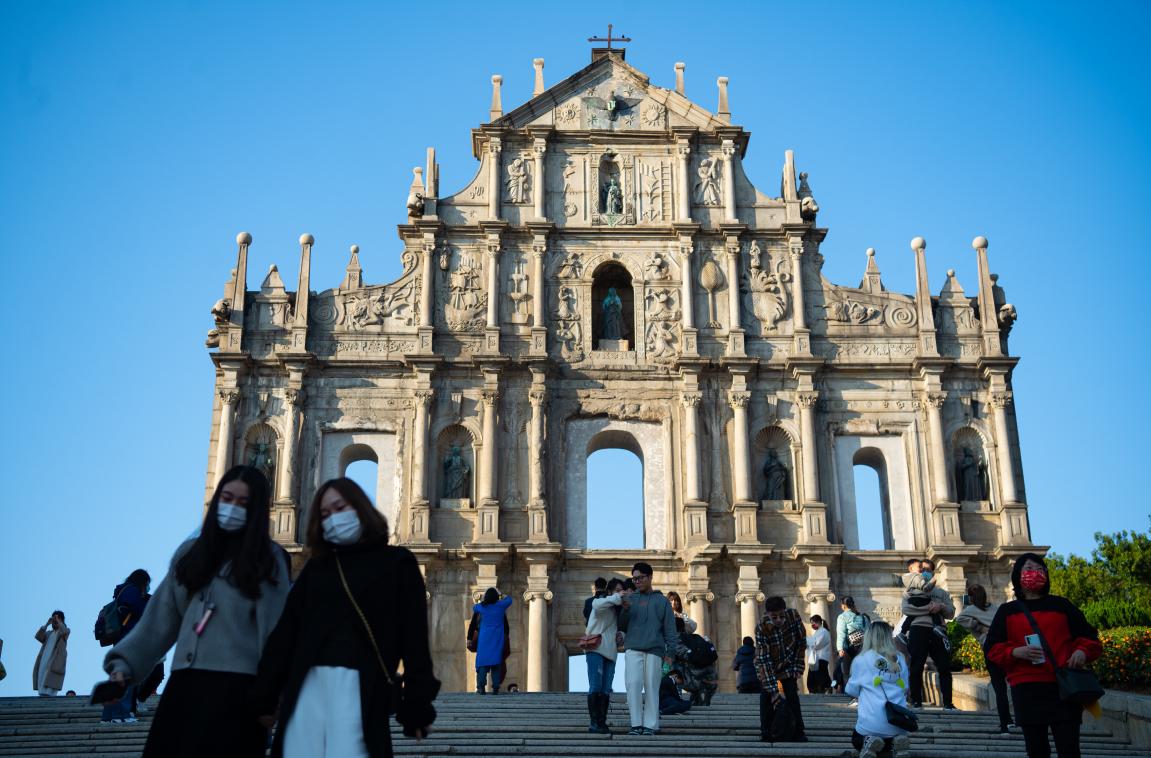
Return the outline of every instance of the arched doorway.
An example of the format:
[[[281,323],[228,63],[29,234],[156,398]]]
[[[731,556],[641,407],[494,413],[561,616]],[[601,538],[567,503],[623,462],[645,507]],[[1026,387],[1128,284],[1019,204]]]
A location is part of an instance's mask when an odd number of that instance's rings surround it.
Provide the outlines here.
[[[882,453],[875,448],[868,447],[858,451],[853,458],[853,475],[855,486],[855,505],[858,533],[858,550],[891,550],[894,546],[891,526],[890,499],[887,477],[887,467]]]

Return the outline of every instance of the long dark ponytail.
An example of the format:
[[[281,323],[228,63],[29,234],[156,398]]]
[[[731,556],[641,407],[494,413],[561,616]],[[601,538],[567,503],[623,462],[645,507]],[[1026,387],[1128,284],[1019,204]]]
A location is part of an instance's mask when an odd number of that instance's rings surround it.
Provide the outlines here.
[[[210,501],[199,536],[188,551],[175,565],[176,579],[190,592],[195,592],[209,584],[225,563],[230,561],[229,579],[245,595],[253,599],[260,597],[260,584],[265,581],[275,584],[276,563],[273,545],[269,536],[270,486],[265,474],[250,466],[238,465],[227,471],[221,479]],[[224,485],[237,480],[247,483],[249,490],[246,522],[243,530],[235,535],[227,532],[219,526],[217,516],[220,497]]]

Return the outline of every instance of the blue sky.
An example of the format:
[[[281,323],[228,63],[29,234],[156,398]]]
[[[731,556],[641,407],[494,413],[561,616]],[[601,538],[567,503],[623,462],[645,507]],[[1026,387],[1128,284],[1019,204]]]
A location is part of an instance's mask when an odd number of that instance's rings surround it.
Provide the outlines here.
[[[234,257],[235,233],[253,233],[248,287],[254,288],[273,262],[294,282],[300,232],[314,233],[313,286],[338,285],[352,244],[359,244],[367,281],[383,283],[399,273],[399,224],[411,175],[430,144],[438,148],[443,191],[455,191],[475,172],[468,131],[487,119],[491,73],[503,74],[505,108],[531,95],[533,57],[545,57],[547,82],[557,82],[589,61],[587,37],[615,28],[633,37],[627,59],[661,86],[673,86],[673,62],[686,61],[687,96],[714,109],[717,75],[729,75],[733,119],[754,133],[744,169],[762,189],[777,189],[784,149],[794,149],[821,206],[827,277],[854,286],[873,246],[888,289],[914,291],[911,237],[925,236],[932,289],[938,292],[950,267],[970,293],[976,286],[972,237],[989,236],[991,265],[1020,314],[1010,345],[1022,358],[1014,383],[1034,540],[1063,552],[1089,552],[1094,530],[1147,529],[1149,484],[1146,324],[1151,156],[1146,3],[758,3],[702,15],[696,3],[462,4],[294,3],[6,2],[0,9],[0,305],[8,368],[1,377],[7,431],[1,438],[0,629],[8,671],[0,695],[28,694],[35,628],[58,606],[76,629],[66,685],[84,691],[100,677],[99,655],[88,630],[115,583],[139,565],[161,577],[173,548],[198,522],[207,459],[213,370],[202,341]]]

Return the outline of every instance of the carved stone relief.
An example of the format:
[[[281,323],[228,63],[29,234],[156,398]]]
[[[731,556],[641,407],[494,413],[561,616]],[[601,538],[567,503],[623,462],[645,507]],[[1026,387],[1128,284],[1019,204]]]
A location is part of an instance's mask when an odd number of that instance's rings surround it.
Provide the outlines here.
[[[585,357],[582,330],[576,292],[572,287],[564,286],[559,290],[557,309],[555,315],[555,347],[561,357],[570,362],[582,361]]]
[[[526,272],[526,261],[521,254],[512,254],[512,271],[509,275],[509,286],[507,296],[510,302],[510,311],[507,319],[511,324],[523,325],[529,322],[531,314],[529,303],[531,297],[529,289],[529,276]]]
[[[567,254],[561,263],[557,272],[557,276],[562,279],[578,279],[582,276],[583,266],[582,258],[580,253],[574,251]]]
[[[577,195],[573,185],[577,172],[575,164],[571,159],[566,159],[563,169],[563,187],[562,192],[563,212],[566,218],[570,218],[576,216],[579,212],[580,206],[577,200]]]
[[[662,364],[674,363],[679,354],[681,312],[677,305],[675,291],[670,289],[651,289],[645,296],[648,325],[645,342],[647,359],[652,362]]]
[[[534,178],[532,174],[532,162],[528,156],[518,156],[509,162],[505,169],[507,177],[505,181],[506,192],[505,201],[515,204],[526,204],[532,201],[532,185]]]
[[[643,123],[646,127],[655,128],[664,128],[667,112],[666,107],[659,103],[654,102],[650,102],[642,108]]]
[[[708,206],[720,206],[722,202],[722,196],[720,186],[720,171],[721,161],[716,158],[705,158],[700,161],[697,171],[698,178],[694,186],[694,200],[697,205]]]
[[[745,275],[742,288],[744,308],[752,313],[759,322],[761,334],[775,330],[779,322],[786,317],[790,309],[790,295],[788,285],[792,278],[791,274],[787,272],[785,262],[782,258],[776,263],[773,272],[770,257],[767,261],[767,268],[762,268],[763,256],[757,243],[753,241],[749,253],[749,269]]]
[[[645,263],[644,266],[646,281],[652,282],[665,281],[670,278],[670,270],[667,259],[661,252],[654,252]]]
[[[481,290],[480,280],[482,271],[480,266],[468,252],[459,251],[455,268],[446,273],[446,299],[443,310],[445,323],[449,330],[464,332],[481,332],[486,323],[485,312],[487,305],[488,294]]]

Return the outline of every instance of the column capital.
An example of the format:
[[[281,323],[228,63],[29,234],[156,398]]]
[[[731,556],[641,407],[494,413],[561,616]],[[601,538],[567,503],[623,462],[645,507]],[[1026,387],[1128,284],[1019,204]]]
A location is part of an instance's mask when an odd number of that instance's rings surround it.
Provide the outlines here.
[[[809,603],[826,602],[830,604],[835,601],[836,597],[835,593],[829,591],[827,592],[818,591],[816,592],[809,592],[805,594],[804,599]]]
[[[217,393],[223,403],[230,406],[236,404],[240,397],[240,392],[234,388],[225,388],[217,390]]]
[[[481,394],[484,405],[489,408],[495,405],[499,397],[499,392],[496,390],[483,390]]]
[[[721,153],[725,161],[726,160],[730,160],[735,154],[734,140],[726,139],[721,141]]]
[[[547,251],[547,244],[546,239],[539,241],[540,240],[533,241],[532,248],[533,257],[539,258],[545,255]]]
[[[929,392],[923,393],[922,400],[928,406],[937,409],[942,408],[946,401],[947,393],[942,391],[933,391]]]
[[[736,409],[746,409],[751,397],[751,393],[746,391],[731,391],[729,394],[729,401],[732,407]]]
[[[805,392],[796,392],[796,401],[801,407],[809,410],[815,407],[819,399],[819,393],[814,391],[809,391]]]
[[[494,259],[498,256],[501,250],[501,245],[498,239],[494,240],[489,239],[486,244],[486,252],[489,257]]]
[[[686,594],[686,602],[689,604],[699,601],[710,603],[714,602],[715,598],[715,593],[709,590],[703,591],[688,591]]]
[[[694,408],[698,407],[702,399],[702,393],[698,392],[684,392],[681,399],[685,407]]]
[[[542,137],[538,137],[533,140],[533,145],[532,147],[533,151],[537,156],[542,158],[547,149],[547,139]]]
[[[554,597],[554,593],[550,590],[525,590],[522,596],[525,603],[530,603],[534,600],[543,600],[547,603],[550,603]]]
[[[726,252],[732,257],[738,259],[742,249],[742,245],[738,236],[739,235],[728,235],[725,239],[725,244]]]
[[[490,155],[497,156],[502,152],[502,140],[498,137],[491,137],[488,144],[488,151]]]
[[[303,389],[289,388],[284,391],[284,396],[286,403],[290,406],[296,407],[301,406],[307,395]]]
[[[692,151],[690,145],[686,141],[682,141],[677,144],[676,151],[678,156],[682,159],[686,160]]]
[[[414,394],[419,404],[426,408],[434,397],[434,390],[428,389],[424,389],[420,390],[416,390]]]
[[[1005,409],[1013,404],[1013,394],[1008,391],[996,391],[989,393],[989,403],[993,409],[998,410]]]
[[[738,592],[735,597],[737,603],[742,604],[746,602],[762,603],[766,598],[765,593],[761,591],[755,591],[753,592]]]
[[[788,236],[789,253],[794,257],[799,257],[803,255],[804,249],[803,240],[801,236]]]
[[[538,389],[529,391],[529,400],[532,407],[540,407],[545,403],[547,395],[546,391],[542,389]]]

